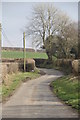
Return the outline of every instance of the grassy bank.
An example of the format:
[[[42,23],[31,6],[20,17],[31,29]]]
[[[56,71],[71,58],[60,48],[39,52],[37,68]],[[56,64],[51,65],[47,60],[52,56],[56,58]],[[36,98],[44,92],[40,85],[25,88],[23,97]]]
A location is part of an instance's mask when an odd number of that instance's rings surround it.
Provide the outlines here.
[[[12,95],[16,88],[18,88],[22,82],[26,82],[28,80],[34,79],[40,76],[40,73],[39,75],[37,71],[35,72],[28,72],[24,73],[20,72],[16,74],[9,75],[7,76],[8,82],[7,84],[3,83],[2,88],[2,95],[3,101],[7,99],[5,98],[7,98]],[[9,81],[10,81],[10,82],[9,83]]]
[[[6,50],[2,51],[2,58],[23,58],[23,52],[21,51],[4,51]],[[48,58],[46,53],[32,52],[26,52],[26,58],[38,58],[47,59]]]
[[[80,81],[79,83],[78,78],[68,75],[69,76],[65,76],[56,80],[57,81],[53,81],[51,84],[53,91],[57,96],[67,104],[73,107],[74,108],[79,109],[80,111],[80,98],[79,100],[80,96],[79,90],[80,88]]]

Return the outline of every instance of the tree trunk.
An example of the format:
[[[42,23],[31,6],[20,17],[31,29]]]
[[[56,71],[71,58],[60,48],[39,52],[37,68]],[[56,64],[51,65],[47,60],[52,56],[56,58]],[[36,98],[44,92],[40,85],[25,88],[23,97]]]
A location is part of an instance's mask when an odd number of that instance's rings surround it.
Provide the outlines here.
[[[52,55],[48,52],[46,52],[48,56],[48,59],[51,63],[52,61]]]

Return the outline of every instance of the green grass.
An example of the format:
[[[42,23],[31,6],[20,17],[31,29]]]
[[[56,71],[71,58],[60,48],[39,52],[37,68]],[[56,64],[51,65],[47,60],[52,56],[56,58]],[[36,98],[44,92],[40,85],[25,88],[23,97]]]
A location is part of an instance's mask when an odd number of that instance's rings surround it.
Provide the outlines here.
[[[2,51],[2,58],[23,58],[23,52],[21,51],[4,51],[6,50]],[[46,59],[48,58],[46,53],[32,52],[26,52],[26,58],[40,58],[43,59],[41,58]]]
[[[79,90],[80,88],[80,81],[79,83],[77,78],[71,79],[73,78],[69,75],[70,76],[67,76],[60,78],[55,81],[51,83],[52,88],[53,86],[53,91],[58,97],[64,101],[65,101],[65,103],[73,107],[74,108],[79,109],[80,111],[80,98],[79,100],[80,96]]]
[[[24,73],[20,72],[19,73],[10,75],[8,75],[8,79],[12,81],[11,84],[7,85],[3,84],[2,87],[2,95],[3,101],[7,98],[12,95],[14,90],[18,87],[19,87],[19,85],[23,82],[24,82],[25,79],[29,78],[31,79],[29,80],[34,79],[40,76],[41,75],[37,73],[39,72],[28,72]]]

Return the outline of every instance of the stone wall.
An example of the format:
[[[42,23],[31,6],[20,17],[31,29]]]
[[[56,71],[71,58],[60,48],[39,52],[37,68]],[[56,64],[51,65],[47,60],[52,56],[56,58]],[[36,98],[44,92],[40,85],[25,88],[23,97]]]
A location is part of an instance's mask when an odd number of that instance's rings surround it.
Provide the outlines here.
[[[72,66],[73,72],[75,75],[79,75],[80,77],[80,59],[76,60],[73,60],[72,62]]]
[[[19,67],[18,63],[9,63],[5,62],[7,63],[1,63],[0,67],[1,65],[1,71],[2,69],[1,73],[3,74],[1,74],[2,82],[6,80],[7,78],[8,73],[9,74],[16,73],[19,71]]]
[[[3,81],[7,79],[7,75],[19,72],[19,71],[23,71],[24,66],[23,63],[23,59],[21,60],[15,60],[11,59],[13,60],[9,59],[11,60],[2,60],[2,63],[0,63],[0,68],[1,72],[0,73],[1,73],[1,77],[2,81]],[[26,59],[26,71],[31,71],[35,69],[35,61],[32,59]]]
[[[72,59],[58,59],[55,61],[53,61],[53,64],[57,65],[55,66],[64,67],[69,67],[67,66],[72,67],[72,63],[71,65],[72,61]]]

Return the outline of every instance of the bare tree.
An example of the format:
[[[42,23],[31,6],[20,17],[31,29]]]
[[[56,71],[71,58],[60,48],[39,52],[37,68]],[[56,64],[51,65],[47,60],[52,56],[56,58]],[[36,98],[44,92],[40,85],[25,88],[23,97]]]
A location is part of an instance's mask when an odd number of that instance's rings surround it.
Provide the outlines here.
[[[71,36],[70,31],[71,33],[71,28],[70,26],[72,22],[67,15],[63,13],[59,10],[54,7],[53,5],[49,4],[50,5],[46,4],[40,4],[42,5],[35,6],[33,9],[33,15],[29,25],[26,27],[26,31],[28,35],[32,36],[32,39],[35,41],[33,41],[36,46],[42,45],[42,43],[45,47],[45,49],[48,50],[46,47],[47,47],[46,43],[47,37],[49,41],[49,45],[50,47],[52,43],[49,36],[53,36],[58,34],[59,36],[60,34],[61,38],[63,37],[65,38],[64,41],[59,41],[62,42],[62,46],[65,46],[63,45],[67,46],[68,42],[70,37],[68,36]],[[68,50],[68,49],[69,48],[65,47],[66,51],[65,49],[66,53]],[[50,59],[52,59],[52,57],[49,57],[51,55],[49,54],[48,56]],[[47,55],[49,52],[47,51]]]
[[[40,4],[42,5],[39,5],[33,8],[33,15],[29,26],[27,26],[27,31],[25,31],[35,39],[34,42],[38,43],[37,44],[37,46],[42,43],[45,44],[45,41],[47,37],[54,34],[55,32],[56,34],[57,28],[57,22],[58,10],[52,5]]]

